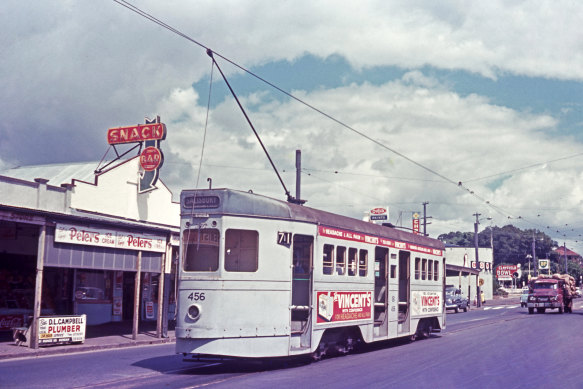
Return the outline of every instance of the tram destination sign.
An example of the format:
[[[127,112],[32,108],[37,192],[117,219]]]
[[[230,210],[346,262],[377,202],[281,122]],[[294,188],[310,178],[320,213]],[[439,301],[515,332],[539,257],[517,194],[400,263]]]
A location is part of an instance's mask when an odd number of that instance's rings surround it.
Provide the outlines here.
[[[185,208],[204,209],[212,209],[220,207],[220,198],[217,196],[188,196],[190,197],[185,197],[183,203]]]

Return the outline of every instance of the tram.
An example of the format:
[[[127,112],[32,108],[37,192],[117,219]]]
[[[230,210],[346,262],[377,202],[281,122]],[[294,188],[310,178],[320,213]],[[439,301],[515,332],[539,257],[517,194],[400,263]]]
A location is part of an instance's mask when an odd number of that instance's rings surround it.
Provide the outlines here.
[[[184,190],[181,194],[181,237],[177,305],[176,352],[195,358],[265,358],[310,355],[316,360],[328,353],[348,353],[359,341],[368,343],[402,337],[426,337],[445,328],[444,296],[445,274],[444,243],[431,238],[251,193],[227,189]]]

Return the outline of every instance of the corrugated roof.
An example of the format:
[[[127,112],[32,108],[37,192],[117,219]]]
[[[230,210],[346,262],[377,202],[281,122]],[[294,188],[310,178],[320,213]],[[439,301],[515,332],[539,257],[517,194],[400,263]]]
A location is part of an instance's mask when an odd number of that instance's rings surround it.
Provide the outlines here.
[[[59,186],[63,184],[71,184],[73,179],[92,183],[96,180],[94,172],[100,162],[91,162],[68,163],[26,166],[18,167],[4,170],[0,170],[0,175],[28,181],[33,181],[37,178],[41,178],[49,180],[48,185]]]

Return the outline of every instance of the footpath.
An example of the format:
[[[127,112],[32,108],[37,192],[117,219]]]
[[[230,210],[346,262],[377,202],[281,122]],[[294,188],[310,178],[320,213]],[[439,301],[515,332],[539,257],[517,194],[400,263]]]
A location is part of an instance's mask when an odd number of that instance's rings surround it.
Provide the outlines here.
[[[84,343],[46,346],[35,349],[24,346],[17,346],[12,338],[12,332],[0,333],[0,360],[23,358],[31,358],[47,356],[62,355],[72,353],[95,351],[105,349],[111,349],[156,344],[175,343],[175,333],[173,325],[169,325],[167,337],[161,338],[156,337],[155,323],[150,322],[140,323],[139,332],[135,340],[132,339],[132,322],[120,322],[86,327],[86,337]],[[510,294],[506,297],[496,296],[493,300],[489,300],[480,308],[473,305],[471,309],[482,309],[490,306],[511,305],[519,305],[519,295]]]
[[[139,325],[139,332],[135,340],[132,339],[132,322],[120,322],[118,323],[108,323],[103,325],[91,326],[87,326],[86,331],[86,335],[84,343],[78,343],[40,347],[36,350],[22,345],[18,347],[12,338],[12,332],[4,332],[0,333],[0,361],[8,359],[25,358],[30,358],[92,351],[117,348],[130,347],[154,344],[171,343],[175,342],[175,334],[173,325],[169,325],[167,337],[163,338],[156,337],[156,332],[155,323],[146,322]]]

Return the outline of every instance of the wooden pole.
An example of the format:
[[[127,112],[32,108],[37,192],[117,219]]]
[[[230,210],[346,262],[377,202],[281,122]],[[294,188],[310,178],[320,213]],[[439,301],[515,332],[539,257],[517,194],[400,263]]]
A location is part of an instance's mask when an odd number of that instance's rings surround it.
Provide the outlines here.
[[[158,302],[157,317],[156,338],[162,338],[162,323],[163,303],[164,299],[163,293],[164,289],[165,263],[167,255],[169,244],[167,244],[166,251],[162,254],[161,261],[161,269],[159,277],[158,288]]]
[[[36,274],[34,303],[33,316],[33,321],[29,324],[32,326],[30,346],[34,349],[38,349],[38,320],[41,314],[42,288],[44,261],[45,252],[46,230],[46,226],[43,224],[40,228],[40,232],[38,241],[37,258]]]
[[[133,327],[132,337],[133,341],[137,339],[138,329],[139,316],[140,300],[140,292],[141,284],[140,286],[141,266],[142,252],[138,251],[135,280],[134,299]]]

